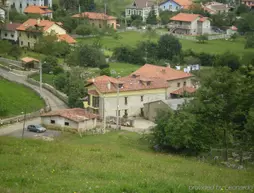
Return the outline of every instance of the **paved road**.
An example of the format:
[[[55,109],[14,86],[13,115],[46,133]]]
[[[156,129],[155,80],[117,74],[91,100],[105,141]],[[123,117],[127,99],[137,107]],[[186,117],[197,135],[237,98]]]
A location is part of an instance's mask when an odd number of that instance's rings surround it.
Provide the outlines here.
[[[11,81],[15,81],[17,82],[25,85],[28,86],[34,90],[35,90],[38,92],[40,91],[39,87],[26,82],[26,77],[24,76],[18,75],[8,71],[0,68],[0,76],[1,76]],[[45,89],[42,89],[42,96],[47,100],[50,105],[52,110],[54,110],[58,109],[65,108],[67,107],[63,101],[58,98],[50,92]],[[22,130],[23,126],[23,122],[19,123],[17,123],[10,125],[4,126],[0,128],[0,136],[3,135],[7,135],[18,130]],[[40,122],[40,118],[35,118],[35,119],[28,120],[26,125],[31,124],[39,124]]]

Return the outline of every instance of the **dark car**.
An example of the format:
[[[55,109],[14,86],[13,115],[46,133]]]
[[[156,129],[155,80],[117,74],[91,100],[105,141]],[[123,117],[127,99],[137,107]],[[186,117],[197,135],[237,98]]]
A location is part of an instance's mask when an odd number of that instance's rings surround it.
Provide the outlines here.
[[[46,131],[46,128],[45,128],[40,125],[28,125],[27,128],[28,131],[37,132],[37,133],[41,133]]]

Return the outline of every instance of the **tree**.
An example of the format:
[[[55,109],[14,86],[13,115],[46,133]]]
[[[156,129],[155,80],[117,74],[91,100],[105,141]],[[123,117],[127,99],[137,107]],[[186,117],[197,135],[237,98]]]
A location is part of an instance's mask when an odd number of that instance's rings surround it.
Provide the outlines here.
[[[158,46],[157,44],[153,42],[148,40],[149,41],[145,41],[138,43],[137,47],[138,53],[140,53],[141,56],[147,60],[153,60],[153,61],[157,60],[158,50]]]
[[[172,16],[172,12],[171,12],[167,10],[160,12],[160,20],[162,25],[164,25],[168,24],[170,20],[168,19]]]
[[[157,33],[155,29],[154,29],[150,26],[148,26],[145,33],[145,37],[146,37],[150,40],[156,37],[157,35]]]
[[[197,41],[201,43],[206,43],[204,42],[208,40],[208,35],[204,34],[202,35],[200,35],[196,37]]]
[[[22,51],[20,47],[17,45],[13,45],[11,48],[10,52],[9,50],[9,55],[13,57],[14,57],[17,61],[22,54]]]
[[[235,54],[230,52],[226,52],[223,54],[218,56],[218,57],[215,62],[216,67],[217,66],[220,66],[225,67],[225,66],[229,67],[232,71],[235,71],[239,69],[241,65],[239,56],[238,56]]]
[[[157,24],[157,20],[155,11],[154,6],[152,6],[151,11],[150,11],[146,20],[146,23],[152,25],[156,25]]]
[[[254,13],[250,12],[251,13],[244,14],[240,17],[242,18],[238,20],[237,25],[238,31],[241,33],[254,32]]]
[[[173,56],[178,55],[180,55],[182,47],[182,46],[178,39],[172,35],[167,34],[162,36],[161,36],[158,42],[158,58],[161,59],[165,59],[172,60]]]
[[[241,4],[237,7],[236,12],[236,13],[238,16],[242,14],[247,13],[251,10],[250,9],[247,5],[243,4]]]
[[[101,75],[111,76],[111,73],[110,68],[103,68],[105,69],[101,69],[100,74]]]
[[[248,33],[246,39],[245,48],[254,48],[254,32],[252,33]]]
[[[214,63],[216,56],[214,55],[202,52],[200,53],[199,53],[197,57],[199,58],[200,62],[201,65],[204,66],[213,66],[214,64]]]
[[[131,25],[137,28],[140,28],[143,24],[142,20],[141,20],[135,19],[137,20],[132,21]]]
[[[186,63],[187,64],[189,65],[200,64],[200,59],[198,57],[188,56],[189,57],[185,57],[184,60]]]
[[[3,56],[7,54],[11,51],[12,47],[11,43],[6,40],[0,40],[0,56]]]
[[[211,16],[211,21],[212,25],[217,27],[220,28],[224,28],[222,27],[227,26],[226,20],[223,18],[226,18],[226,15],[224,14],[215,14]]]
[[[28,21],[28,16],[24,14],[22,14],[16,11],[16,9],[11,9],[9,13],[9,20],[13,22],[22,23],[24,23],[27,19]]]
[[[76,29],[76,34],[83,36],[92,34],[93,30],[91,27],[92,26],[86,25],[82,24],[84,25],[79,25]]]
[[[46,55],[56,55],[54,54],[56,50],[54,50],[54,45],[53,47],[54,42],[58,41],[57,40],[57,38],[56,34],[52,33],[50,34],[49,34],[45,36],[41,34],[41,36],[39,38],[38,42],[35,43],[34,50],[37,52],[42,53]]]
[[[53,48],[54,52],[52,54],[57,57],[61,57],[65,58],[70,52],[71,51],[71,47],[67,42],[63,41],[57,42],[59,41],[53,43]]]
[[[238,35],[237,33],[233,33],[230,37],[231,40],[234,41],[237,39]]]
[[[46,56],[42,61],[42,72],[48,74],[54,71],[54,70],[57,66],[58,65],[57,60],[57,58],[53,56]]]

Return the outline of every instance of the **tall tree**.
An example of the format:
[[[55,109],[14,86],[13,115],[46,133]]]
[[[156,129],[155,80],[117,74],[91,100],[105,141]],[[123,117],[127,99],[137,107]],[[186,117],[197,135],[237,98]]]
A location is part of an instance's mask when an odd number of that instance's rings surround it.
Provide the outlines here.
[[[154,7],[155,6],[152,6],[151,11],[150,11],[146,20],[146,23],[152,25],[156,25],[157,24],[157,20],[156,13]]]

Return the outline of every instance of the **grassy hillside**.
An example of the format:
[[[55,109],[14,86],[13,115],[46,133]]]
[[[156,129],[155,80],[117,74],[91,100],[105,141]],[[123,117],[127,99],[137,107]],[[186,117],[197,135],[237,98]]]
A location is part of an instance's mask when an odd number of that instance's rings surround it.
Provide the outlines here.
[[[23,140],[5,137],[0,137],[0,192],[5,193],[9,192],[14,193],[26,192],[27,193],[42,193],[46,192],[69,193],[84,193],[88,192],[99,193],[132,193],[136,192],[141,193],[173,193],[202,192],[198,191],[189,190],[189,186],[203,186],[216,185],[220,186],[253,185],[254,180],[253,171],[237,170],[228,169],[199,162],[191,158],[185,158],[168,154],[155,153],[150,150],[146,141],[140,139],[140,135],[123,131],[121,132],[112,132],[104,135],[80,137],[74,134],[62,137],[56,141],[50,142],[46,142],[38,140]],[[203,191],[205,192],[230,192],[223,190]]]
[[[8,80],[2,79],[0,77],[0,94],[3,98],[5,102],[4,104],[5,104],[8,110],[8,112],[7,116],[21,115],[20,114],[24,111],[25,107],[28,113],[29,112],[35,111],[41,109],[44,105],[44,103],[37,94],[28,88],[22,85],[7,81]],[[1,115],[0,118],[2,118]]]
[[[205,52],[209,53],[220,54],[227,51],[230,51],[235,53],[241,55],[247,52],[254,53],[254,49],[244,49],[245,40],[242,38],[240,38],[235,41],[223,40],[215,40],[209,41],[203,44],[198,43],[194,41],[186,40],[181,39],[180,41],[184,50],[188,49],[192,49],[196,52]],[[105,48],[110,49],[121,46],[122,45],[134,46],[140,41],[142,41],[147,40],[147,36],[146,38],[143,33],[142,33],[131,31],[127,32],[125,32],[118,34],[120,35],[120,39],[114,39],[113,37],[107,36],[102,39],[102,44]],[[92,38],[86,38],[84,39],[78,39],[78,41],[83,43],[90,44],[95,40]],[[158,35],[151,40],[156,41],[159,37]]]

